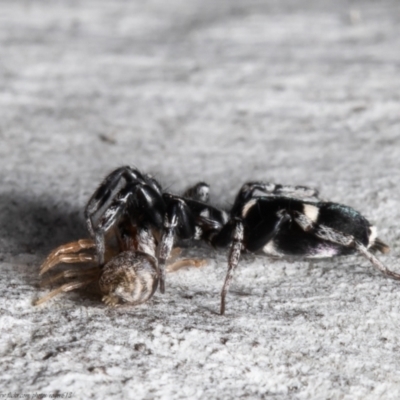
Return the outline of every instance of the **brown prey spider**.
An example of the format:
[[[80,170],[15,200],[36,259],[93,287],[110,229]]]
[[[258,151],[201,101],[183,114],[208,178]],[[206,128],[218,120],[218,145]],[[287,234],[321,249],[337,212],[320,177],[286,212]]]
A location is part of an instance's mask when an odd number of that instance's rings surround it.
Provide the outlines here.
[[[40,268],[40,275],[45,274],[59,264],[64,263],[90,263],[95,265],[91,268],[77,269],[67,269],[52,276],[42,282],[41,287],[60,282],[65,279],[73,279],[63,284],[35,302],[35,305],[40,305],[61,293],[79,289],[93,283],[97,284],[99,290],[102,295],[102,301],[109,306],[116,306],[121,303],[128,303],[132,305],[137,305],[145,302],[151,298],[155,292],[159,283],[160,275],[156,254],[156,243],[154,232],[146,228],[139,229],[131,226],[129,234],[117,232],[117,246],[112,244],[112,240],[106,241],[111,243],[106,248],[104,266],[99,265],[95,241],[91,239],[82,239],[62,245],[51,252]],[[172,260],[180,254],[180,248],[174,248],[169,261],[173,261],[166,267],[166,272],[175,272],[181,268],[189,266],[200,267],[206,264],[205,260],[197,259],[188,259]]]

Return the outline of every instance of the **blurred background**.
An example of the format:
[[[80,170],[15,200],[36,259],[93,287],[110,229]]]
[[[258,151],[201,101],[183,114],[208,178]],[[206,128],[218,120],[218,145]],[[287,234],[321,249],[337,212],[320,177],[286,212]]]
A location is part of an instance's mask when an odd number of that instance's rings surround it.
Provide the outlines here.
[[[14,299],[3,309],[17,309],[3,348],[13,372],[15,351],[7,340],[13,340],[13,328],[27,319],[34,326],[43,318],[58,319],[57,309],[34,312],[30,305],[37,293],[37,267],[49,250],[62,243],[88,236],[83,222],[83,207],[103,177],[118,166],[128,164],[154,175],[168,190],[178,193],[201,179],[211,184],[211,202],[228,208],[241,185],[251,179],[318,187],[325,198],[355,207],[380,227],[381,237],[390,243],[395,257],[399,254],[400,80],[400,4],[398,0],[320,0],[168,0],[129,1],[125,0],[1,0],[0,9],[0,258],[3,262],[2,284],[6,299]],[[304,334],[315,329],[319,339],[310,339],[310,346],[298,344],[316,358],[304,372],[304,359],[297,361],[285,354],[294,331],[281,330],[282,340],[270,338],[277,352],[260,370],[260,377],[237,386],[252,361],[243,359],[244,369],[227,370],[222,356],[209,368],[212,375],[219,371],[223,383],[210,383],[207,389],[199,382],[185,386],[176,375],[172,376],[188,396],[277,395],[305,398],[328,398],[322,392],[350,398],[399,395],[398,379],[377,371],[382,359],[395,371],[398,363],[389,352],[377,355],[367,368],[361,360],[370,357],[369,345],[380,348],[379,337],[392,337],[386,321],[368,338],[343,322],[342,330],[354,332],[350,339],[368,346],[354,351],[355,364],[337,373],[335,363],[323,363],[311,343],[317,342],[324,350],[327,343],[335,342],[326,354],[343,355],[343,347],[319,327],[303,325]],[[361,286],[365,292],[354,294],[354,269],[344,269],[325,281],[312,279],[317,272],[293,267],[303,283],[299,298],[313,286],[320,296],[332,283],[345,286],[338,298],[348,293],[358,299],[380,295],[382,287]],[[248,307],[261,331],[256,334],[244,322],[239,330],[229,322],[220,329],[235,332],[244,340],[259,341],[259,335],[269,336],[268,310],[255,308],[250,298]],[[225,255],[210,254],[213,259],[218,258],[215,287],[203,285],[202,290],[211,290],[209,304],[218,304],[218,292],[225,268]],[[155,306],[160,318],[172,311],[163,297],[163,304],[142,309],[143,326],[153,326],[147,318]],[[143,397],[152,386],[154,395],[179,397],[178,392],[153,389],[150,369],[142,380]],[[252,261],[257,277],[264,276],[265,289],[270,288],[268,260]],[[35,380],[35,373],[27,367],[22,375],[36,391],[53,376],[48,368],[48,378]],[[34,327],[23,341],[26,352],[43,350],[45,343],[34,341]],[[395,284],[365,269],[365,274],[357,277],[393,288]],[[350,305],[330,300],[325,304],[334,316]],[[298,279],[294,273],[285,293],[288,310],[295,301],[289,295]],[[387,316],[393,304],[385,297],[376,315]],[[243,275],[244,293],[256,287],[256,278]],[[364,325],[358,302],[348,320]],[[213,324],[215,316],[205,313],[204,321],[192,322],[197,326]],[[68,336],[68,323],[61,328],[55,323],[47,328]],[[279,274],[285,264],[276,263],[277,280],[282,283],[289,278]],[[79,349],[91,347],[85,340],[71,353],[81,361]],[[287,327],[287,314],[274,315],[280,325]],[[179,358],[186,350],[177,343],[172,355]],[[248,351],[237,342],[235,351],[239,358]],[[256,293],[254,301],[263,303],[268,292]],[[118,383],[115,393],[123,393],[117,373],[111,380]],[[116,336],[129,342],[129,328]],[[192,287],[182,276],[176,285]],[[85,390],[92,394],[95,380],[88,378],[91,383]],[[129,359],[122,368],[128,377]],[[160,349],[165,352],[170,344],[162,342]],[[146,364],[147,355],[143,354],[137,359]],[[171,379],[166,362],[162,370]],[[143,341],[152,341],[143,330]],[[392,350],[399,344],[393,335]],[[366,367],[368,381],[361,380]],[[74,377],[77,386],[85,378]],[[289,364],[298,372],[284,370]],[[375,312],[366,306],[366,314]]]

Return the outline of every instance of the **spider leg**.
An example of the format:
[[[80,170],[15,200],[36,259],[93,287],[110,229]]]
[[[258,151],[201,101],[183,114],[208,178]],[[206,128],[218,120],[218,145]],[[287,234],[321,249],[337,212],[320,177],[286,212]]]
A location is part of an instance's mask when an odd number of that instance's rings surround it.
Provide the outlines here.
[[[233,274],[239,262],[242,246],[243,248],[244,230],[243,224],[240,219],[237,219],[234,225],[233,232],[233,238],[228,257],[228,269],[222,291],[221,292],[221,301],[220,314],[223,315],[225,311],[226,296],[233,277]],[[257,234],[257,241],[250,239],[249,242],[254,242],[252,247],[247,243],[246,248],[250,251],[255,252],[262,248],[276,236],[284,225],[292,218],[286,211],[282,210],[276,214],[276,220],[274,226],[270,230],[261,229]],[[229,231],[222,230],[220,235],[216,236],[213,242],[224,245],[229,238],[228,233]],[[223,235],[226,237],[221,237]]]
[[[308,198],[318,200],[319,198],[319,194],[318,190],[304,186],[296,186],[276,184],[267,182],[254,181],[256,182],[248,182],[243,185],[236,198],[231,213],[232,215],[236,215],[245,203],[254,197],[255,192],[259,191],[268,196],[286,196],[298,198]]]
[[[374,242],[370,248],[369,246],[369,249],[383,253],[387,253],[391,250],[390,249],[388,245],[378,238],[377,237],[374,241]]]
[[[176,213],[169,219],[166,215],[164,226],[165,230],[161,238],[158,251],[158,257],[157,257],[159,264],[158,266],[160,275],[160,292],[165,294],[165,268],[166,262],[170,254],[173,247],[174,242],[175,230],[178,223],[177,220],[178,219]]]
[[[45,296],[39,299],[35,302],[35,305],[39,305],[44,303],[50,299],[61,293],[70,291],[86,286],[94,281],[95,277],[90,277],[92,278],[82,281],[75,281],[67,283],[52,291]]]
[[[241,191],[246,192],[250,192],[251,196],[253,196],[256,190],[260,191],[265,194],[276,195],[285,195],[297,198],[313,197],[318,198],[320,192],[316,189],[305,186],[299,186],[276,184],[268,182],[248,182],[242,187]]]
[[[160,289],[161,293],[165,293],[165,273],[166,263],[171,253],[174,243],[175,234],[178,233],[181,239],[188,239],[194,237],[195,231],[195,222],[192,213],[187,205],[180,199],[168,194],[163,195],[169,202],[166,214],[164,220],[164,230],[159,244],[157,257],[159,265],[160,279]]]
[[[100,266],[104,264],[105,244],[105,233],[119,221],[125,212],[128,214],[131,219],[132,225],[137,224],[138,212],[141,218],[146,217],[151,225],[158,227],[162,226],[162,217],[165,206],[163,200],[155,189],[149,186],[136,183],[133,183],[120,190],[116,197],[107,208],[99,221],[98,226],[94,228],[94,234],[99,261]]]
[[[127,182],[139,182],[144,183],[145,179],[141,173],[136,169],[128,166],[124,166],[117,169],[110,173],[90,198],[85,209],[85,217],[89,231],[92,236],[94,235],[93,217],[106,203],[111,197],[113,193],[123,178]]]
[[[97,256],[93,254],[61,254],[61,255],[55,258],[52,263],[46,264],[47,265],[42,265],[39,275],[42,275],[54,266],[60,263],[76,263],[93,262],[97,262]]]
[[[234,228],[232,244],[229,251],[228,260],[228,270],[225,279],[221,294],[220,314],[223,315],[225,312],[226,295],[228,291],[233,277],[233,273],[239,263],[242,246],[244,235],[244,229],[243,225],[241,221],[237,221]]]
[[[122,215],[125,211],[128,205],[127,204],[132,194],[131,192],[125,189],[120,192],[117,198],[113,200],[109,207],[105,210],[104,214],[101,218],[97,227],[93,229],[93,234],[95,241],[95,247],[96,247],[99,260],[99,265],[104,265],[105,249],[105,233],[113,226],[117,223]]]
[[[300,186],[296,185],[296,186],[276,184],[272,194],[280,196],[280,195],[284,196],[288,196],[298,198],[312,198],[319,199],[319,190],[305,186]]]
[[[83,269],[85,270],[72,269],[63,271],[51,277],[46,280],[41,282],[41,287],[47,286],[55,283],[60,280],[64,278],[69,278],[78,277],[86,275],[95,275],[95,274],[100,272],[100,271],[99,267],[93,267],[95,268]]]
[[[95,247],[95,242],[91,239],[82,239],[75,242],[71,242],[63,245],[57,248],[51,252],[44,262],[40,268],[40,275],[45,273],[56,265],[63,262],[68,263],[96,261],[96,259],[93,255],[83,254],[75,254],[84,249],[90,249]]]
[[[305,232],[309,232],[321,239],[347,247],[351,247],[356,249],[361,254],[369,260],[373,266],[384,274],[396,280],[400,280],[400,274],[390,270],[376,257],[372,254],[366,246],[359,241],[352,235],[346,234],[324,225],[318,225],[302,213],[294,211],[294,220]]]
[[[172,261],[179,257],[182,252],[182,249],[178,247],[176,247],[171,250],[170,259]]]
[[[166,272],[168,273],[175,272],[182,268],[187,267],[194,267],[199,268],[205,266],[207,263],[207,261],[203,259],[183,259],[179,260],[174,262],[175,263],[169,264],[166,268]]]

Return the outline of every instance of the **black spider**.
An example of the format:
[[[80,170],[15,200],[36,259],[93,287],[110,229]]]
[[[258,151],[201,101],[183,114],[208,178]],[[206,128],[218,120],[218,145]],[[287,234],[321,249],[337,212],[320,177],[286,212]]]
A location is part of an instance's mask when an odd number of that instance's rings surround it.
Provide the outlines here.
[[[116,232],[122,232],[125,239],[130,237],[129,230],[152,231],[150,237],[155,239],[157,243],[157,256],[160,279],[160,292],[165,293],[165,265],[171,253],[176,238],[184,240],[193,239],[212,241],[213,236],[221,230],[228,220],[228,213],[207,204],[209,189],[207,184],[201,182],[190,188],[181,196],[163,192],[159,183],[151,175],[143,174],[135,168],[125,166],[115,170],[107,176],[89,200],[85,210],[85,216],[90,234],[95,239],[99,265],[104,265],[105,243],[105,234],[112,228],[117,228]],[[136,233],[130,236],[135,237]]]
[[[229,220],[219,231],[212,236],[210,242],[215,246],[224,247],[229,246],[228,269],[221,295],[221,302],[220,313],[224,314],[226,297],[232,278],[234,269],[238,266],[241,251],[258,252],[278,257],[287,256],[302,256],[307,258],[330,257],[349,254],[357,252],[363,255],[378,269],[383,273],[395,279],[400,279],[400,275],[390,270],[372,254],[370,250],[377,250],[383,253],[389,252],[389,247],[378,238],[376,228],[369,223],[367,219],[358,212],[347,206],[321,200],[316,190],[302,186],[285,186],[271,183],[249,182],[244,185],[239,192],[231,209]],[[263,192],[256,196],[256,191]]]
[[[376,230],[360,213],[347,206],[321,200],[316,190],[302,186],[285,186],[277,184],[257,182],[246,183],[239,192],[229,214],[208,204],[209,186],[202,181],[190,188],[181,196],[163,192],[160,185],[154,178],[131,167],[121,167],[109,174],[92,196],[86,207],[85,212],[88,228],[94,240],[85,239],[63,245],[52,252],[41,267],[41,275],[61,262],[95,262],[96,267],[83,271],[68,270],[51,279],[52,282],[74,276],[81,276],[79,280],[68,283],[55,290],[37,303],[43,302],[59,293],[81,287],[98,280],[106,304],[117,304],[120,300],[138,304],[151,298],[159,282],[161,293],[165,291],[165,269],[176,239],[192,239],[203,240],[216,247],[229,247],[228,269],[221,295],[221,315],[225,312],[226,297],[235,269],[239,262],[241,252],[245,251],[281,257],[286,256],[302,256],[307,258],[330,257],[358,252],[363,255],[381,272],[395,279],[400,279],[400,275],[388,269],[370,252],[376,250],[386,253],[390,248],[378,238]],[[202,265],[202,260],[187,259],[171,264],[169,270],[175,270],[184,265]],[[112,245],[112,238],[116,239],[117,245]],[[112,229],[114,234],[108,234]],[[107,247],[105,239],[107,233]]]

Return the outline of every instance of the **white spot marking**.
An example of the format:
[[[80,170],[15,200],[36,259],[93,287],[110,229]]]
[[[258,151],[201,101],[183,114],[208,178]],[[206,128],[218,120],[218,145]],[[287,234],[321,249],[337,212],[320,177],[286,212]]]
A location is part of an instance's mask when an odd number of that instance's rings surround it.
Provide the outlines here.
[[[210,212],[208,208],[205,208],[204,210],[200,212],[200,216],[202,217],[209,218],[210,214]]]
[[[283,254],[277,250],[273,241],[271,239],[263,248],[263,252],[268,255],[275,256],[282,256]]]
[[[245,204],[242,210],[242,218],[245,218],[250,209],[251,208],[256,204],[257,200],[258,199],[253,199],[251,200]]]
[[[229,218],[229,214],[227,212],[223,211],[222,214],[222,219],[224,224],[226,224],[228,222]]]
[[[200,240],[203,233],[202,229],[198,226],[195,226],[195,234],[194,239],[196,240]]]
[[[319,247],[318,249],[317,247],[315,254],[307,255],[306,257],[307,259],[312,258],[310,259],[323,258],[331,258],[337,255],[337,249],[333,248],[325,247]]]
[[[370,230],[369,240],[368,247],[372,246],[374,243],[377,237],[377,230],[376,226],[370,226],[369,230]]]
[[[141,229],[138,233],[137,237],[138,239],[138,243],[137,250],[145,253],[154,257],[155,257],[156,247],[155,240],[151,233],[149,232],[145,229]]]
[[[209,187],[205,186],[203,186],[199,188],[199,197],[204,200],[208,198],[209,192]]]
[[[316,222],[318,218],[319,212],[319,208],[313,205],[308,204],[304,204],[303,207],[303,212],[312,222]]]

